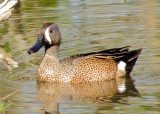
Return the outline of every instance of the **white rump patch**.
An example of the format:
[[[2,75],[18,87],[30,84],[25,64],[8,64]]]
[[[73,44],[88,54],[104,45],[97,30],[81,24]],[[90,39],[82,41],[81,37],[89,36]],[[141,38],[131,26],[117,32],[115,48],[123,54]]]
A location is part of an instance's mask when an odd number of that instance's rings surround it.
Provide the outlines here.
[[[49,33],[49,27],[48,27],[45,32],[45,36],[49,43],[51,44],[51,39]]]
[[[125,71],[126,65],[126,63],[122,61],[121,60],[118,64],[118,70]]]

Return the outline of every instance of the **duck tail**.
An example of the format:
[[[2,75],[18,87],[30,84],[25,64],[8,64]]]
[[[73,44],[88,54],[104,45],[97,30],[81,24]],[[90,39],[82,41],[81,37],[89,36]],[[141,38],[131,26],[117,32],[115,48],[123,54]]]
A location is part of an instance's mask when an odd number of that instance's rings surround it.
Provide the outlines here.
[[[131,51],[129,52],[128,53],[124,58],[124,61],[127,63],[126,68],[126,74],[130,74],[131,70],[132,71],[135,64],[137,60],[139,55],[141,54],[142,50],[142,48],[139,48],[141,49]]]
[[[132,71],[135,64],[137,60],[140,53],[141,53],[142,49],[141,48],[139,49],[127,52],[125,55],[126,56],[124,56],[119,60],[118,64],[118,68],[124,71],[126,71],[126,74],[130,74],[131,70]]]

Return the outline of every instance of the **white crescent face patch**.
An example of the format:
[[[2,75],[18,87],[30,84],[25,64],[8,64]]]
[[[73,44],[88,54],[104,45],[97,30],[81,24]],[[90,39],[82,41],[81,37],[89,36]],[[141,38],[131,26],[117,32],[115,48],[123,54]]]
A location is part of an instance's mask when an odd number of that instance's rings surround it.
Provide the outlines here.
[[[51,43],[51,39],[49,33],[49,29],[50,25],[45,31],[45,36],[49,43],[50,45]]]

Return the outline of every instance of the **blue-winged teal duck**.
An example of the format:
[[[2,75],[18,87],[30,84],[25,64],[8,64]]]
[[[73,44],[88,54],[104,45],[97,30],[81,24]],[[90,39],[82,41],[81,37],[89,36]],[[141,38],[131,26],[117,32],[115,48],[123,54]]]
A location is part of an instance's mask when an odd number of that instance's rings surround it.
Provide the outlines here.
[[[40,29],[40,31],[39,36],[37,41],[28,51],[29,54],[37,52],[42,46],[45,46],[45,54],[43,59],[39,67],[37,74],[37,80],[41,81],[56,82],[60,83],[63,82],[80,83],[78,82],[98,81],[109,80],[114,79],[118,77],[122,77],[128,74],[132,71],[134,65],[142,49],[135,50],[131,51],[129,51],[128,46],[120,48],[116,48],[97,52],[93,52],[84,54],[80,54],[65,58],[60,60],[59,57],[59,49],[61,41],[61,35],[59,29],[57,25],[52,23],[45,23]]]

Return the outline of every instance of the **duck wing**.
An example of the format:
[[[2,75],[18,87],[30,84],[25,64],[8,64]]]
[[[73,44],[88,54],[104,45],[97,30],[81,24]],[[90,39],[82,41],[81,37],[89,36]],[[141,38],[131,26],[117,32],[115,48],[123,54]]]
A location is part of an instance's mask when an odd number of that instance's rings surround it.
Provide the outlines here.
[[[117,64],[122,61],[126,63],[126,71],[128,75],[131,71],[132,71],[133,67],[135,64],[139,54],[141,53],[142,49],[140,49],[129,51],[129,46],[125,46],[125,47],[118,48],[114,48],[101,51],[97,52],[92,52],[83,54],[79,54],[65,58],[60,61],[61,62],[65,62],[65,64],[72,64],[72,63],[75,59],[88,57],[93,57],[101,59],[111,59],[115,61],[116,61]]]

